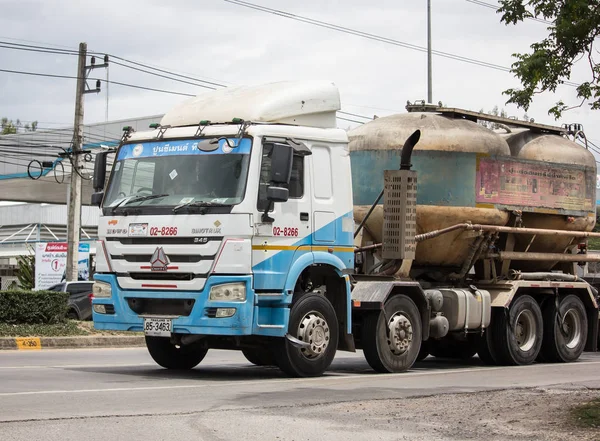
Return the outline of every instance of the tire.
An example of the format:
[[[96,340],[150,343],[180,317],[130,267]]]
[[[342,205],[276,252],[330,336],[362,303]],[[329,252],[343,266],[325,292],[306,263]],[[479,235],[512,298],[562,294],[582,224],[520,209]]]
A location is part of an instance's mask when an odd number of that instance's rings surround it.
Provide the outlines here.
[[[477,353],[479,358],[484,364],[489,365],[497,365],[496,357],[493,345],[492,334],[492,328],[490,327],[485,330],[484,334],[480,338],[478,344]],[[492,314],[492,321],[494,319]]]
[[[290,335],[301,341],[312,343],[309,348],[300,348],[295,346],[286,338],[280,339],[279,345],[274,352],[276,361],[281,370],[291,377],[313,377],[322,375],[331,364],[335,356],[338,344],[339,334],[338,320],[334,309],[330,302],[323,295],[310,293],[304,295],[291,307],[288,331]]]
[[[251,363],[257,366],[276,366],[275,358],[273,354],[269,349],[265,348],[246,348],[242,350],[242,352],[245,358]]]
[[[523,295],[513,301],[508,312],[504,310],[497,310],[493,317],[492,328],[492,340],[496,363],[503,365],[528,365],[535,361],[541,349],[543,333],[543,320],[541,310],[537,302],[530,295]]]
[[[79,316],[76,310],[72,309],[70,309],[67,313],[67,318],[71,320],[80,320]]]
[[[208,349],[201,347],[197,343],[179,347],[171,343],[169,338],[163,337],[159,337],[145,336],[147,348],[151,356],[156,363],[164,368],[178,370],[188,370],[193,368],[201,362],[207,353]]]
[[[541,352],[541,360],[548,362],[571,362],[577,360],[581,355],[584,349],[588,333],[588,325],[585,307],[581,299],[574,295],[567,295],[560,303],[557,309],[553,298],[544,305],[543,313],[544,321],[544,335]],[[560,320],[564,321],[565,329],[561,328]]]
[[[411,299],[404,295],[398,295],[389,299],[385,305],[385,314],[381,312],[367,315],[364,319],[362,339],[364,356],[369,364],[375,371],[383,373],[393,373],[402,372],[410,369],[415,362],[419,354],[422,342],[422,328],[419,310]],[[390,323],[396,330],[393,348],[388,338],[388,329]]]
[[[429,350],[429,346],[428,341],[422,341],[420,349],[416,359],[416,362],[420,362],[426,358],[430,355]]]
[[[447,338],[439,340],[434,340],[430,342],[429,349],[430,354],[439,358],[445,358],[461,360],[469,360],[477,353],[477,346],[468,341],[458,341]]]

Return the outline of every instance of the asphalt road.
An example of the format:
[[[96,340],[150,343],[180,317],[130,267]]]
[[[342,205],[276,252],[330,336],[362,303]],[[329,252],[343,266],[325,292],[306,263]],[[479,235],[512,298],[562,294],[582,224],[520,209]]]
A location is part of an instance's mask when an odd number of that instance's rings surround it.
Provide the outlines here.
[[[361,354],[340,353],[325,377],[308,379],[287,379],[275,368],[258,368],[248,363],[240,353],[212,350],[196,369],[184,373],[167,371],[156,366],[143,348],[127,349],[97,349],[49,350],[30,352],[0,351],[0,440],[125,440],[130,441],[164,439],[226,440],[349,439],[399,439],[365,429],[358,434],[345,423],[343,427],[333,421],[298,416],[297,410],[337,403],[528,387],[577,387],[600,388],[600,354],[585,354],[579,362],[570,364],[543,364],[524,367],[489,367],[481,365],[476,358],[468,364],[427,358],[408,373],[383,375],[372,372]]]

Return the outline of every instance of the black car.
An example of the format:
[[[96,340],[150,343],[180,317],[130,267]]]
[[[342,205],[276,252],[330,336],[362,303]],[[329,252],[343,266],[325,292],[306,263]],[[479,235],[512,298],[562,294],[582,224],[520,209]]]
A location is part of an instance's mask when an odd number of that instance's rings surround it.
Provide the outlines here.
[[[81,281],[77,282],[64,282],[53,286],[48,289],[49,291],[64,292],[70,293],[68,304],[68,308],[67,317],[71,319],[80,320],[89,320],[92,316],[92,302],[91,304],[93,282],[89,281]]]

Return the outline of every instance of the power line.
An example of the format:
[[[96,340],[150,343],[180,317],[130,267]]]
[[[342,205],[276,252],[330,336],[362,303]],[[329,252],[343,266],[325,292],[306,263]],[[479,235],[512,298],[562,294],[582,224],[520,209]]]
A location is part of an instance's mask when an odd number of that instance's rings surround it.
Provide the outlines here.
[[[483,6],[498,11],[498,5],[487,3],[483,1],[477,0],[465,0],[468,2],[477,5]],[[553,23],[549,21],[535,17],[525,17],[527,18],[534,21],[542,23],[551,25]]]
[[[271,14],[320,27],[360,37],[426,53],[428,48],[405,42],[345,27],[299,15],[280,10],[270,8],[240,0],[222,0],[228,3]],[[505,72],[511,72],[510,68],[487,62],[446,52],[433,49],[432,53],[438,56],[493,69]],[[566,80],[563,84],[576,87],[580,85]]]
[[[370,120],[374,119],[371,117],[365,116],[357,114],[344,111],[340,110],[339,109],[338,113],[351,116],[368,119]]]
[[[114,81],[112,80],[108,81],[104,79],[89,78],[89,80],[94,81],[98,81],[106,83],[118,85],[127,87],[139,89],[170,94],[192,97],[196,95],[160,89],[136,85]],[[0,69],[0,73],[1,72],[24,75],[44,77],[54,78],[73,79],[77,79],[77,77],[73,76],[53,74],[22,71],[11,70],[5,69]]]
[[[336,117],[337,119],[342,120],[359,124],[365,124],[365,122],[361,121],[359,121],[342,117]]]
[[[199,84],[177,78],[169,77],[169,76],[150,71],[139,68],[133,66],[129,66],[123,63],[117,61],[111,60],[109,63],[114,64],[130,69],[148,74],[178,82],[195,86],[210,89],[215,91],[216,87]]]

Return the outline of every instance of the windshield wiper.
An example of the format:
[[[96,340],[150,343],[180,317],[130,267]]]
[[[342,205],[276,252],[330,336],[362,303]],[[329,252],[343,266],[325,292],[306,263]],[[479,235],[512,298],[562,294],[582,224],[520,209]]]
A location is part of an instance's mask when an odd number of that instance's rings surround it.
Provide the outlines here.
[[[176,213],[185,208],[200,207],[198,208],[221,207],[227,207],[232,205],[230,204],[226,204],[207,201],[191,201],[186,203],[180,204],[174,207],[172,211]]]
[[[114,215],[117,208],[123,206],[132,202],[139,202],[154,199],[165,197],[169,196],[169,194],[152,194],[148,195],[144,195],[136,196],[132,198],[128,199],[124,199],[122,200],[114,206],[112,207],[111,214],[113,214]]]

